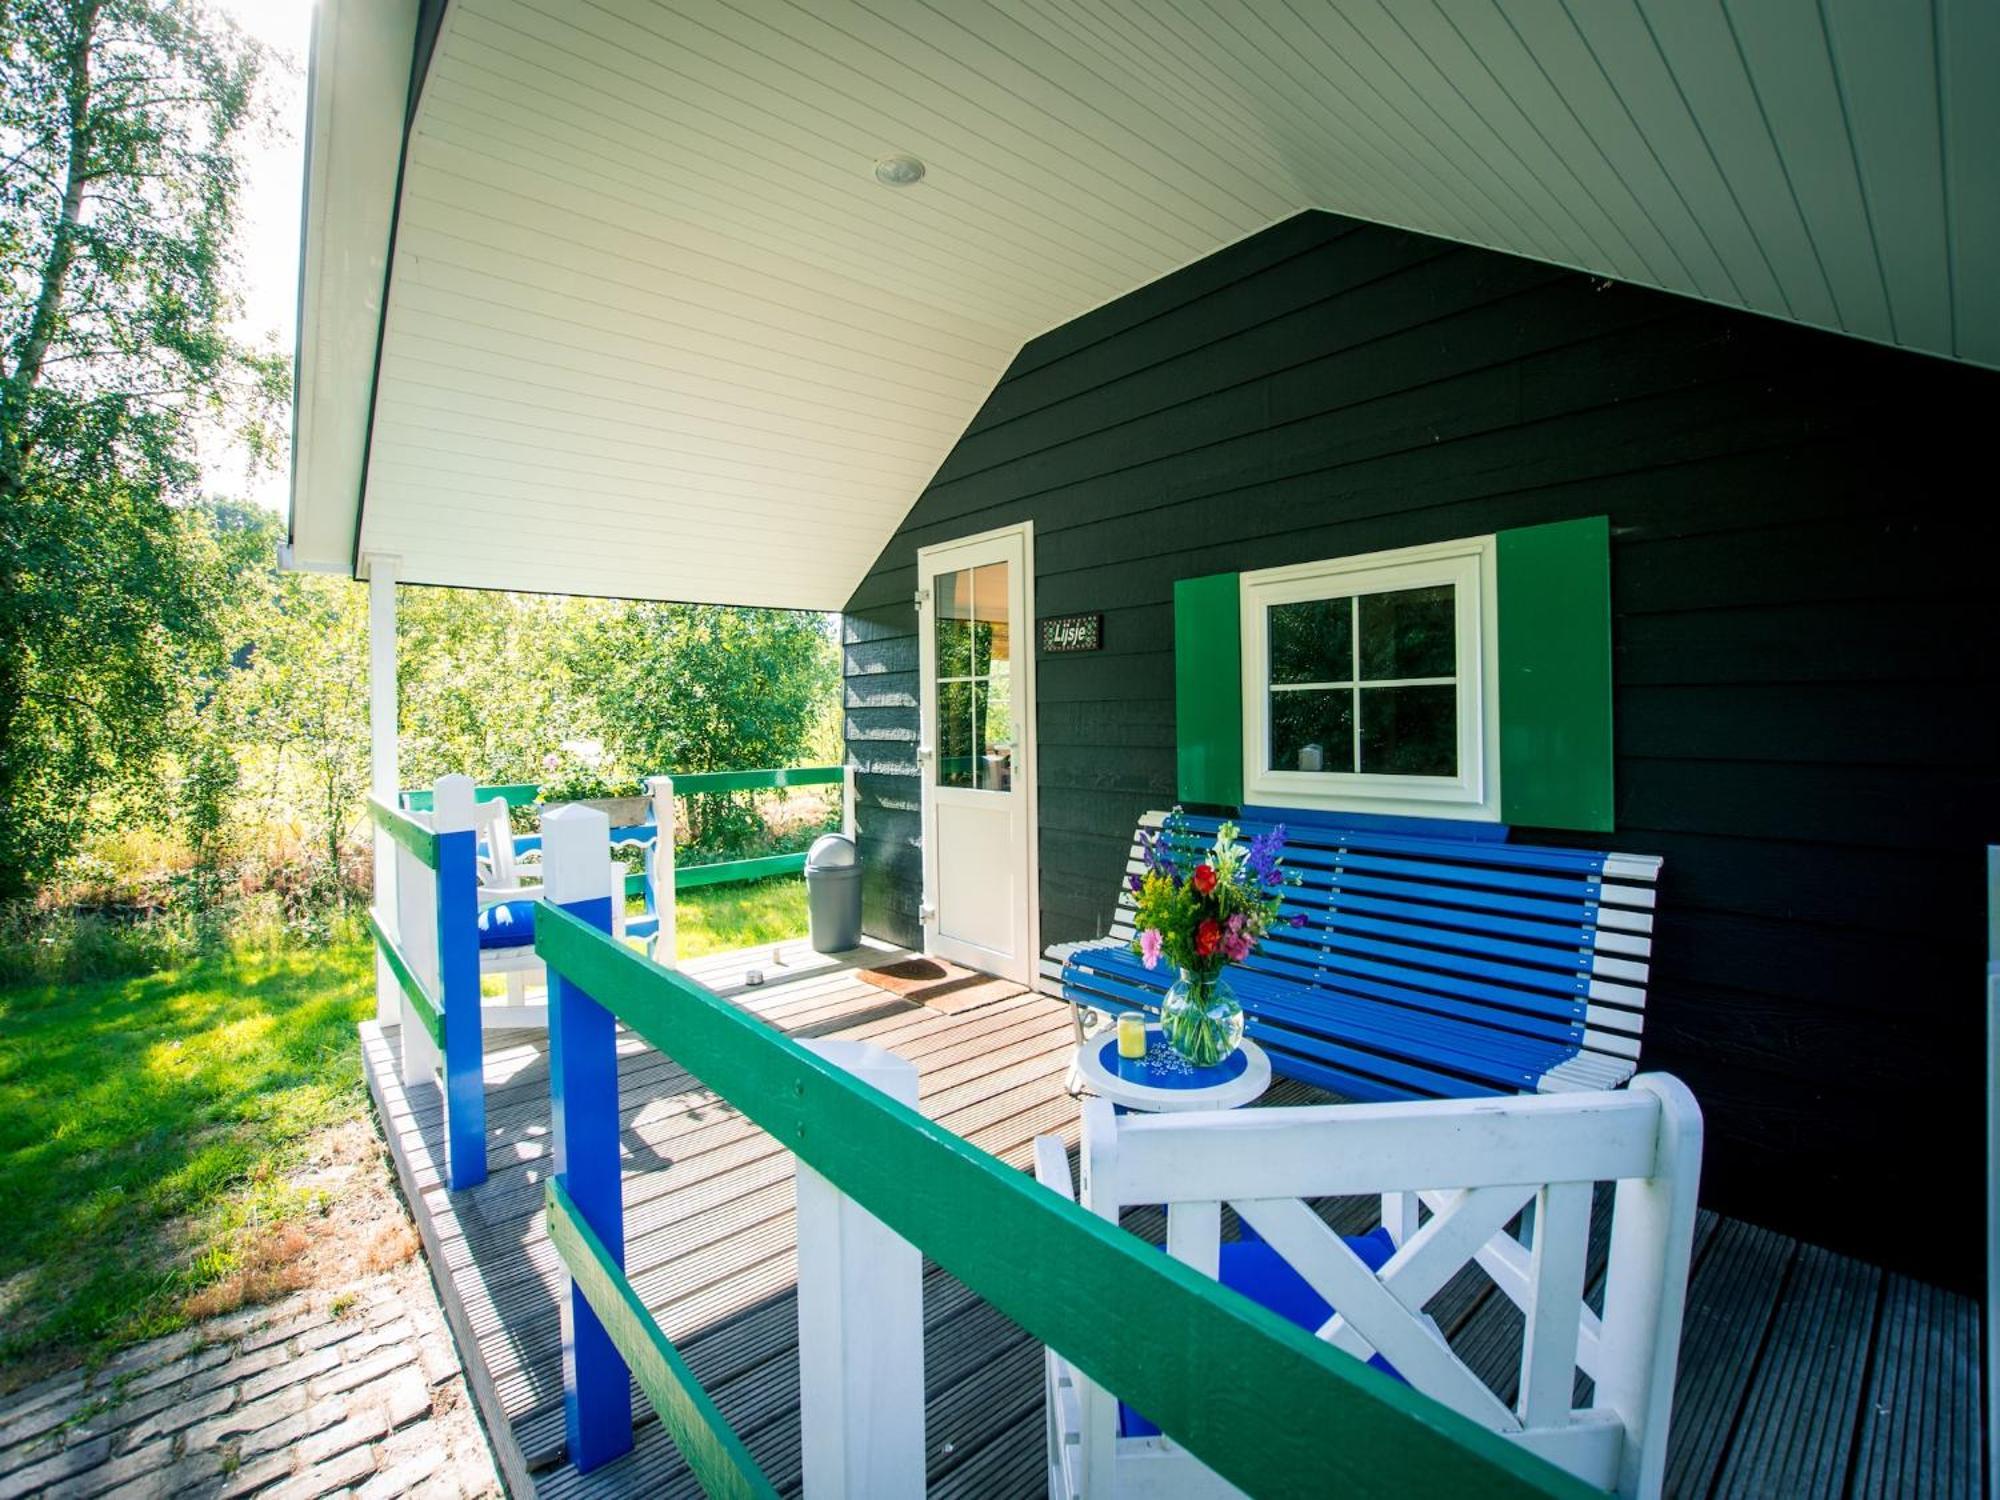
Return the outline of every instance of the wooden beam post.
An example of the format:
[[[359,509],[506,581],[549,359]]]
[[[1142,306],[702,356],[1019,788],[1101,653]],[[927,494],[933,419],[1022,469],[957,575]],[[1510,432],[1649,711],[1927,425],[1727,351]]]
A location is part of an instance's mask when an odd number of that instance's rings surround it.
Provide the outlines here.
[[[1988,958],[1986,988],[1987,1054],[1987,1147],[1985,1167],[1987,1226],[1986,1288],[1986,1416],[1989,1465],[2000,1464],[2000,846],[1987,847]]]
[[[487,1176],[483,1047],[477,924],[478,908],[474,781],[468,775],[452,774],[439,779],[433,793],[432,829],[437,841],[436,911],[437,994],[442,1006],[448,1185],[454,1192],[482,1183]]]
[[[618,1270],[625,1267],[615,1024],[610,1013],[552,966],[549,970],[551,1098],[555,1176]],[[565,1422],[569,1453],[579,1472],[587,1472],[630,1450],[633,1444],[630,1374],[604,1325],[571,1276],[561,1300]],[[623,899],[622,870],[610,859],[608,818],[601,810],[570,804],[543,817],[543,900],[563,908],[602,932],[612,932],[612,902]]]
[[[803,1161],[795,1169],[803,1487],[807,1500],[850,1495],[919,1496],[925,1492],[924,1367],[921,1254]],[[918,1074],[914,1065],[877,1045],[824,1039],[804,1045],[903,1105],[918,1106]]]
[[[399,777],[396,586],[399,558],[371,553],[363,559],[368,579],[370,693],[371,793],[391,805],[397,805]],[[394,844],[378,835],[374,841],[374,904],[379,911],[392,916],[400,910],[396,895],[397,864]],[[385,959],[378,953],[376,963],[377,1022],[385,1026],[397,1022],[401,1008],[401,990]],[[399,932],[396,937],[407,946],[410,935]]]

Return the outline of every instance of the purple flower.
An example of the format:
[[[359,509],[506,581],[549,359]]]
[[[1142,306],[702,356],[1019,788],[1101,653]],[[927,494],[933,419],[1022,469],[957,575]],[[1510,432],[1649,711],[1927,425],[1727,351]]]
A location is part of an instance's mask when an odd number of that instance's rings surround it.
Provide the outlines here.
[[[1247,868],[1254,874],[1262,886],[1278,886],[1283,878],[1279,866],[1285,842],[1285,827],[1278,825],[1266,833],[1252,839],[1245,861]]]
[[[1127,883],[1130,890],[1135,894],[1141,893],[1143,888],[1143,877],[1135,873],[1128,876]]]
[[[1295,928],[1303,928],[1307,922],[1307,915],[1303,912],[1294,912],[1289,919],[1290,925]]]
[[[1157,929],[1149,928],[1142,930],[1139,936],[1142,960],[1146,969],[1151,970],[1157,967],[1161,957],[1163,942],[1161,933]]]

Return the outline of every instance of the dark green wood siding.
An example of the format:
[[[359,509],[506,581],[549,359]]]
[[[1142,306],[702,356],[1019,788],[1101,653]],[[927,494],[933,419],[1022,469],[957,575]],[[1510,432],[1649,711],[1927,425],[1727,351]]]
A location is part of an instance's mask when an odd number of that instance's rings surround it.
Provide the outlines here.
[[[849,747],[860,764],[869,930],[912,942],[919,895],[914,550],[1022,518],[1036,522],[1037,613],[1104,612],[1104,651],[1038,659],[1043,940],[1051,943],[1104,930],[1135,814],[1177,793],[1173,587],[1178,580],[1602,515],[1609,517],[1616,752],[1616,832],[1526,835],[1663,855],[1667,860],[1645,1062],[1686,1078],[1709,1114],[1708,1196],[1725,1211],[1963,1282],[1978,1262],[1983,844],[1998,838],[1986,432],[2000,395],[1996,376],[1425,237],[1315,214],[1293,219],[1042,337],[1023,350],[851,600],[846,622]],[[1861,1207],[1885,1180],[1938,1216],[1914,1237],[1904,1216]]]

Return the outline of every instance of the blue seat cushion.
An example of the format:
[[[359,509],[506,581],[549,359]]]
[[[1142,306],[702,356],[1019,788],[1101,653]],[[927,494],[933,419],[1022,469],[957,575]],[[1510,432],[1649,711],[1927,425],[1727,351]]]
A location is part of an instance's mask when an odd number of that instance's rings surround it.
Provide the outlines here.
[[[481,949],[508,949],[530,945],[534,940],[534,911],[536,903],[532,901],[514,901],[483,908],[477,917],[478,942]]]
[[[1220,1282],[1301,1327],[1316,1332],[1335,1311],[1292,1266],[1259,1237],[1221,1243],[1219,1262]],[[1396,1247],[1386,1228],[1379,1227],[1364,1236],[1342,1236],[1343,1241],[1370,1271],[1377,1271],[1393,1256]],[[1154,1436],[1160,1429],[1121,1401],[1120,1406],[1120,1435],[1126,1437]],[[1399,1380],[1401,1376],[1377,1353],[1367,1363]]]

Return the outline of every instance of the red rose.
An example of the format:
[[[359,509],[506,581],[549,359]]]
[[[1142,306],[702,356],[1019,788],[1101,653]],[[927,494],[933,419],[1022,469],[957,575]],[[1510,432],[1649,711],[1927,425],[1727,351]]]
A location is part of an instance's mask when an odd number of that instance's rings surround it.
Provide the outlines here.
[[[1212,892],[1216,884],[1216,873],[1212,866],[1205,863],[1198,866],[1193,873],[1191,883],[1200,894],[1206,895]]]
[[[1223,935],[1221,924],[1212,919],[1202,921],[1197,929],[1195,937],[1195,948],[1198,955],[1204,957],[1213,955],[1220,946]],[[1213,883],[1213,874],[1211,870],[1209,882]]]

